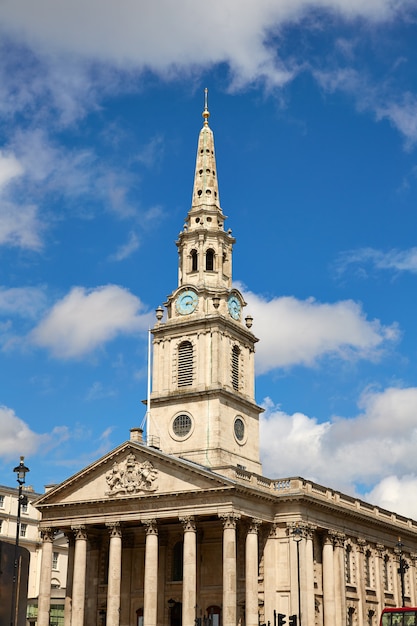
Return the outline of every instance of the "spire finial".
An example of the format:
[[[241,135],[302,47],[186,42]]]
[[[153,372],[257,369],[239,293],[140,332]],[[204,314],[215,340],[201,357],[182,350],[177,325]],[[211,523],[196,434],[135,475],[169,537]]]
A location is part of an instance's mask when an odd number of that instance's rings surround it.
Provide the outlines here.
[[[204,102],[205,102],[204,106],[204,110],[202,115],[204,119],[204,126],[208,126],[208,119],[210,115],[210,114],[208,110],[208,88],[205,88],[204,91]]]

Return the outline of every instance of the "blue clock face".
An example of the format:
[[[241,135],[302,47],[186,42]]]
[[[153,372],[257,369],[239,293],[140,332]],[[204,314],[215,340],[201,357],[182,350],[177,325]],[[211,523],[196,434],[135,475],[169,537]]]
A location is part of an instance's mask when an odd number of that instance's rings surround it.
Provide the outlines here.
[[[196,309],[198,301],[198,297],[196,293],[192,290],[188,290],[181,293],[178,297],[176,301],[176,308],[178,313],[182,315],[190,314]]]
[[[228,306],[229,312],[232,318],[236,320],[240,319],[241,308],[241,304],[239,300],[236,295],[231,295],[228,300]]]

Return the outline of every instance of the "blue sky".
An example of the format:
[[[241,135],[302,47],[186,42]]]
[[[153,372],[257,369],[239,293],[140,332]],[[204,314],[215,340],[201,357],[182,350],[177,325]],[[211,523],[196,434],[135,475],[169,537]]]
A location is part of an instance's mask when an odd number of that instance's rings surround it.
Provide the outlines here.
[[[15,2],[5,0],[0,9],[0,484],[14,484],[13,468],[23,453],[32,473],[27,477],[36,490],[64,479],[128,438],[130,427],[142,424],[146,391],[147,328],[154,322],[154,310],[177,285],[177,255],[175,241],[190,207],[197,139],[202,123],[203,89],[209,87],[210,126],[214,130],[221,205],[237,240],[234,251],[234,280],[245,296],[257,336],[257,401],[265,407],[261,425],[263,472],[270,477],[303,476],[416,518],[417,460],[417,300],[415,296],[417,267],[417,4],[403,0],[221,0],[205,5],[184,0],[116,3],[106,0]]]

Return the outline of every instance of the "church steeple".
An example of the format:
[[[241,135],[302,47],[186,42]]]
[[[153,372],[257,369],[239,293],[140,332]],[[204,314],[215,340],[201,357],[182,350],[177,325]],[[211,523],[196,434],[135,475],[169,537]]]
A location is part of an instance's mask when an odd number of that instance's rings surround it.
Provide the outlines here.
[[[199,135],[195,172],[191,212],[196,212],[202,207],[210,207],[214,208],[221,214],[216,166],[213,132],[209,126],[208,121],[210,114],[208,108],[208,91],[206,87],[205,92],[205,104],[203,113],[204,123]]]
[[[183,230],[180,234],[177,243],[179,251],[179,285],[190,284],[201,287],[220,289],[226,290],[231,288],[232,275],[232,250],[235,240],[231,235],[231,231],[224,232],[224,224],[226,217],[223,213],[220,205],[213,132],[208,125],[209,114],[207,96],[209,90],[205,89],[205,103],[203,114],[204,123],[199,135],[192,198],[192,206],[188,213]]]
[[[162,306],[157,309],[157,323],[152,330],[154,351],[150,418],[148,422],[148,436],[159,438],[162,450],[183,457],[224,473],[232,466],[238,465],[256,473],[260,473],[259,446],[259,414],[262,410],[254,400],[254,347],[257,340],[250,330],[252,318],[248,316],[243,320],[243,309],[246,305],[241,293],[232,287],[232,251],[235,240],[224,228],[225,217],[220,207],[213,133],[208,123],[209,115],[206,90],[205,89],[204,124],[199,134],[193,190],[192,204],[176,243],[179,257],[178,287],[169,295],[165,303],[166,315],[164,319]]]

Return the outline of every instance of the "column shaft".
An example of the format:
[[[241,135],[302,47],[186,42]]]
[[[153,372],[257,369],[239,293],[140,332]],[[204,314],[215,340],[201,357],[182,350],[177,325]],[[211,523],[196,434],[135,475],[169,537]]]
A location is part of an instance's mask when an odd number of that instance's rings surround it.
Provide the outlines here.
[[[119,626],[120,620],[120,603],[121,581],[122,540],[120,524],[107,524],[110,531],[109,557],[108,574],[107,614],[106,626]]]
[[[333,544],[332,537],[326,536],[323,548],[323,604],[324,626],[335,626],[336,620],[335,608],[334,571]]]
[[[311,527],[307,529],[306,536],[305,559],[306,581],[306,600],[303,604],[303,607],[305,607],[304,614],[306,617],[304,621],[306,625],[315,623],[315,601],[314,578],[314,564],[313,543],[314,529]]]
[[[52,562],[53,542],[53,532],[51,528],[41,530],[42,542],[42,551],[41,570],[38,603],[38,618],[37,622],[38,626],[49,626],[50,599],[51,589]]]
[[[237,589],[236,585],[237,577],[236,570],[237,566],[236,555],[236,524],[239,517],[233,514],[222,517],[223,521],[223,626],[236,626],[237,620]]]
[[[158,531],[155,519],[143,521],[147,528],[146,535],[145,558],[144,593],[144,622],[145,626],[156,626],[157,622],[158,573]]]
[[[335,567],[335,593],[336,615],[336,625],[345,626],[347,617],[346,595],[345,574],[344,542],[345,536],[338,532],[335,541],[334,557]]]
[[[84,626],[85,594],[86,570],[87,542],[87,537],[84,525],[73,529],[75,533],[74,573],[73,584],[73,594],[72,615],[71,626]]]
[[[182,600],[183,604],[182,609],[182,626],[194,626],[196,614],[196,581],[197,577],[196,562],[196,529],[193,517],[191,517],[181,519],[184,529],[183,556],[183,593]]]
[[[258,626],[259,619],[258,614],[258,527],[261,522],[260,520],[252,520],[246,538],[245,563],[245,576],[246,580],[245,597],[245,626]]]

